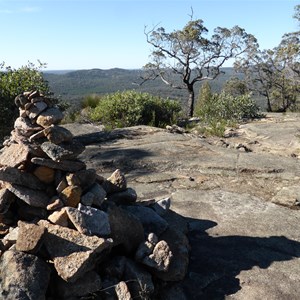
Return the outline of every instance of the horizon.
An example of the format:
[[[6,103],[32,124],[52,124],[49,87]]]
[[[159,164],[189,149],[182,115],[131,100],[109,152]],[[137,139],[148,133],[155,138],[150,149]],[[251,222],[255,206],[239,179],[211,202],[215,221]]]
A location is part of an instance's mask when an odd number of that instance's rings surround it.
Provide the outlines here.
[[[141,69],[149,60],[151,49],[144,36],[144,25],[151,29],[156,25],[162,26],[169,32],[180,29],[189,21],[192,7],[194,19],[202,19],[210,34],[218,26],[231,28],[236,25],[240,26],[257,38],[262,49],[272,49],[278,45],[283,34],[294,31],[299,30],[297,22],[293,19],[294,7],[299,4],[297,0],[195,0],[188,1],[182,0],[141,1],[133,0],[63,0],[59,1],[43,0],[0,0],[0,16],[3,24],[10,24],[1,28],[5,40],[2,46],[0,60],[15,68],[26,65],[28,61],[35,64],[39,60],[47,65],[46,70],[70,70],[107,69],[119,68],[124,69]],[[232,67],[231,62],[227,62],[223,67]]]

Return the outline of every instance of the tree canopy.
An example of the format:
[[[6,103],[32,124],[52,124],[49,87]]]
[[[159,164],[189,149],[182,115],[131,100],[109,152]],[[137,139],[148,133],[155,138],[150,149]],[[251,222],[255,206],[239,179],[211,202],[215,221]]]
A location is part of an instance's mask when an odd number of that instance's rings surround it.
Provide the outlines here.
[[[300,91],[299,82],[300,84],[300,31],[298,31],[284,34],[279,45],[272,49],[268,49],[260,50],[258,46],[251,49],[247,53],[247,55],[237,61],[235,65],[236,70],[244,73],[246,82],[249,89],[265,97],[267,101],[267,107],[268,111],[285,111],[288,109],[294,109],[296,104],[297,96]],[[295,7],[295,18],[300,22],[300,5]]]
[[[4,136],[9,133],[13,126],[14,119],[17,115],[17,109],[14,103],[15,97],[25,91],[38,90],[45,95],[49,94],[49,89],[48,82],[44,80],[42,73],[40,70],[42,68],[46,65],[38,61],[38,66],[28,61],[28,64],[17,69],[15,69],[9,66],[6,66],[4,62],[0,64],[0,122],[1,124],[0,137],[1,140]]]
[[[151,61],[145,66],[146,73],[142,80],[146,81],[152,79],[159,78],[170,87],[180,89],[187,89],[189,96],[187,103],[187,115],[191,117],[194,112],[194,99],[195,101],[194,84],[200,81],[215,79],[221,72],[221,68],[226,61],[232,58],[235,58],[256,45],[256,40],[254,36],[248,33],[243,29],[237,26],[230,29],[222,27],[215,28],[212,35],[208,37],[208,30],[201,19],[194,19],[192,15],[190,20],[182,29],[173,31],[169,33],[162,27],[152,29],[149,31],[145,30],[147,42],[153,47],[150,58]],[[174,74],[177,75],[177,80],[174,80]]]

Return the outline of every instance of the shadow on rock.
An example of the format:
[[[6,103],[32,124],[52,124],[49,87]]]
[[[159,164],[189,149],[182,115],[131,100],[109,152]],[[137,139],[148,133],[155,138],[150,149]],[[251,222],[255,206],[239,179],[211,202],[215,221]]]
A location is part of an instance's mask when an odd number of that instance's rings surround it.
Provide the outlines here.
[[[244,270],[249,270],[256,266],[263,269],[268,268],[274,261],[285,261],[294,259],[300,256],[300,243],[289,239],[283,236],[258,237],[236,236],[211,237],[204,231],[217,225],[217,223],[207,220],[188,219],[190,227],[189,236],[191,247],[189,270],[188,274],[183,284],[183,288],[188,299],[224,299],[228,295],[234,294],[241,289],[240,281],[236,277]]]
[[[143,170],[152,170],[151,165],[147,166],[143,159],[152,155],[149,151],[138,149],[134,149],[126,148],[128,149],[113,148],[108,149],[110,150],[105,149],[105,151],[98,150],[96,153],[94,149],[86,149],[83,155],[86,162],[92,166],[90,167],[111,171],[117,168],[122,170],[124,172],[143,168]]]

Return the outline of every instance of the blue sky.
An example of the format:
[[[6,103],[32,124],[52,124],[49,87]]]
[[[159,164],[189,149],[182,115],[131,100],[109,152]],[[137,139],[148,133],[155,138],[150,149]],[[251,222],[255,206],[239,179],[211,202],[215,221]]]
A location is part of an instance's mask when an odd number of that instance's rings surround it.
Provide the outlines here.
[[[154,0],[150,1],[108,0],[0,0],[0,18],[1,22],[0,31],[1,38],[0,51],[0,60],[15,68],[25,65],[28,60],[35,63],[38,59],[48,64],[47,70],[72,69],[85,69],[98,68],[105,69],[117,67],[124,68],[140,68],[147,63],[151,48],[147,43],[144,34],[144,26],[151,27],[158,24],[163,27],[169,32],[183,27],[189,20],[192,6],[195,17],[203,20],[210,33],[217,27],[231,27],[238,25],[256,36],[262,49],[275,47],[280,41],[282,35],[287,32],[295,31],[299,29],[297,22],[292,18],[295,5],[300,4],[300,0],[199,0],[195,1],[183,0]]]

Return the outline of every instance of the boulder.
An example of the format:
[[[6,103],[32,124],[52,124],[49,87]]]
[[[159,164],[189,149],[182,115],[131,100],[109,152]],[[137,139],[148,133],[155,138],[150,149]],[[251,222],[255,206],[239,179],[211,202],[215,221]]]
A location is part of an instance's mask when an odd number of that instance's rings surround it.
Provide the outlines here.
[[[140,243],[144,241],[144,229],[142,224],[140,220],[135,216],[131,213],[119,207],[113,207],[108,210],[110,227],[111,229],[111,235],[114,242],[114,246],[121,246],[125,254],[134,253],[139,245]]]
[[[44,244],[50,256],[54,263],[54,266],[59,276],[67,282],[74,282],[83,276],[87,272],[94,268],[101,256],[105,255],[105,250],[109,250],[112,245],[112,241],[109,239],[105,239],[94,236],[85,236],[78,232],[78,231],[57,225],[53,225],[46,221],[40,220],[37,225],[44,226],[47,230],[44,240]]]
[[[18,251],[8,250],[3,253],[0,259],[0,272],[1,276],[0,285],[0,294],[2,299],[27,300],[36,300],[38,299],[45,300],[50,277],[50,269],[44,261],[33,255]]]

